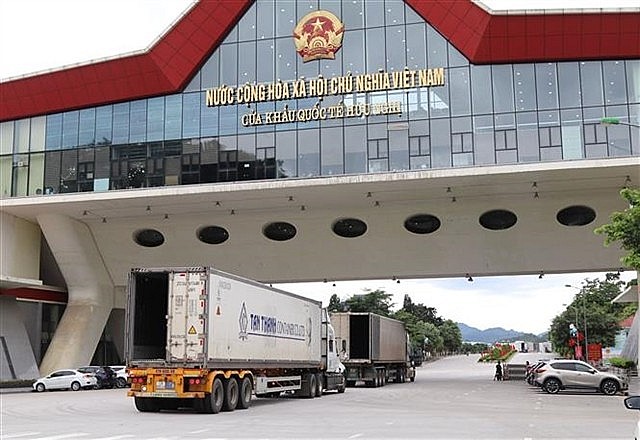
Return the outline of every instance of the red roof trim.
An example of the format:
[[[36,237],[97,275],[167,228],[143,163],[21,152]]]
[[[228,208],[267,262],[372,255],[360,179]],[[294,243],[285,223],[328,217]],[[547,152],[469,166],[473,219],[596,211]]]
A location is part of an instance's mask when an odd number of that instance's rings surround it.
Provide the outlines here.
[[[67,292],[54,291],[50,290],[26,287],[19,287],[21,288],[0,289],[0,295],[13,296],[19,299],[25,299],[37,301],[64,303],[68,303],[68,296]]]
[[[252,0],[227,0],[223,1],[199,1],[150,50],[145,52],[0,83],[0,121],[19,119],[38,115],[180,92],[252,3]],[[405,0],[412,8],[441,33],[472,62],[476,64],[580,60],[635,59],[640,58],[640,12],[624,12],[571,14],[492,15],[471,1],[433,0]]]

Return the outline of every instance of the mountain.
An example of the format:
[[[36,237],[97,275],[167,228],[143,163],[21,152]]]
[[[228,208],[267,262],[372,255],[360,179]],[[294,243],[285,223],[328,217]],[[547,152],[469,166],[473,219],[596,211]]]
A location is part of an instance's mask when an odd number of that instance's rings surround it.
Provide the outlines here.
[[[539,338],[528,333],[514,330],[506,330],[503,328],[499,327],[482,330],[467,325],[463,323],[457,323],[461,333],[463,342],[482,342],[490,344],[500,341],[531,340],[533,342],[538,342]],[[531,337],[536,338],[534,341]]]

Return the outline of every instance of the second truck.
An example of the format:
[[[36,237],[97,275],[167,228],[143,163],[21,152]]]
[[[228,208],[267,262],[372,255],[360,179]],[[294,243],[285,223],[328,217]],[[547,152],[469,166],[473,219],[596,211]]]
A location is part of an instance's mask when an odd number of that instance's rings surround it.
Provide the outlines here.
[[[249,408],[252,396],[276,396],[285,391],[309,398],[319,396],[326,390],[345,391],[344,367],[339,358],[333,329],[326,311],[319,302],[210,268],[195,267],[191,268],[142,268],[132,270],[129,277],[126,317],[125,349],[131,386],[128,395],[134,398],[136,408],[144,413],[190,406],[203,414]]]
[[[383,386],[390,381],[402,383],[409,379],[412,383],[415,379],[415,368],[410,360],[411,348],[408,334],[403,322],[371,313],[341,312],[331,314],[331,320],[336,333],[336,339],[341,360],[346,368],[346,374],[347,386],[355,386],[357,382],[364,381],[368,386],[375,387]]]

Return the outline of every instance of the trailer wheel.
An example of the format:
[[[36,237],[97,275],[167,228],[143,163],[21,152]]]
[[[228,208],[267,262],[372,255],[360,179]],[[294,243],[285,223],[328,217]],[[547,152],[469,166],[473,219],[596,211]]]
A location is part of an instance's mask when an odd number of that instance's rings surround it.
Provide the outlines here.
[[[226,411],[233,411],[237,406],[239,398],[239,388],[237,380],[233,377],[224,380],[224,398],[223,409]]]
[[[317,373],[316,376],[316,385],[315,396],[317,397],[321,397],[323,393],[323,376],[321,373]]]
[[[198,406],[198,410],[204,413],[215,414],[219,413],[222,408],[224,401],[224,389],[223,384],[220,378],[216,377],[213,382],[212,387],[211,393],[203,398]]]
[[[250,407],[252,396],[252,382],[249,376],[245,376],[241,381],[240,385],[238,405],[237,406],[238,409],[246,409]]]
[[[311,398],[315,397],[316,393],[316,375],[312,373],[310,373],[306,375],[306,383],[302,390],[302,396],[304,397]]]

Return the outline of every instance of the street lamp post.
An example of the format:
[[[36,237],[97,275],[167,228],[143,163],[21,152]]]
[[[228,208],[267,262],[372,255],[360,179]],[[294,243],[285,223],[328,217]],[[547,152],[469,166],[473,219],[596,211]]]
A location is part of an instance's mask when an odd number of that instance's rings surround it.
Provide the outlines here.
[[[623,125],[635,127],[640,127],[640,125],[627,122],[620,120],[620,118],[614,117],[604,117],[606,118],[601,118],[600,123],[605,126],[618,125]]]
[[[585,349],[585,359],[587,363],[589,359],[588,356],[588,335],[587,326],[586,313],[585,300],[585,296],[583,293],[582,298],[583,320],[584,331]],[[577,289],[579,291],[583,291],[580,288],[567,284],[566,283],[565,287]],[[576,307],[576,322],[578,315]]]

